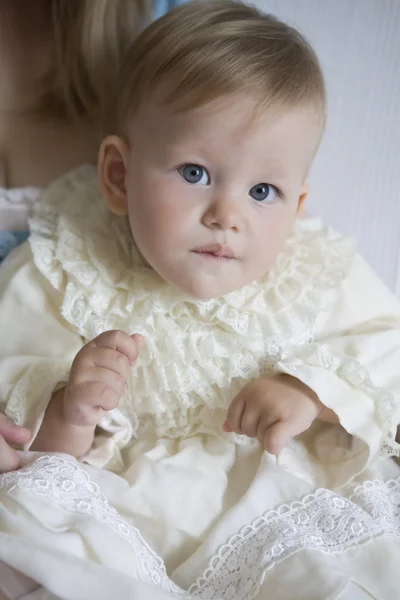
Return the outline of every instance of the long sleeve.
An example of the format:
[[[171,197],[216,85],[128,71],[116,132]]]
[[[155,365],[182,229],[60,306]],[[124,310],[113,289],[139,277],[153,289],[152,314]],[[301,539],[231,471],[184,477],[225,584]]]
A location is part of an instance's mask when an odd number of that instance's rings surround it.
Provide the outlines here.
[[[60,295],[40,273],[35,266],[29,245],[25,243],[5,261],[0,270],[0,410],[18,424],[28,427],[32,432],[33,441],[40,427],[47,406],[55,387],[59,384],[66,381],[73,359],[83,343],[80,337],[64,320],[60,315]]]
[[[329,472],[328,485],[340,486],[368,467],[373,459],[379,456],[399,455],[400,447],[395,440],[397,426],[400,422],[400,305],[369,267],[360,257],[356,257],[348,275],[339,291],[337,299],[329,314],[319,316],[313,343],[304,345],[282,360],[277,366],[278,371],[287,373],[297,378],[314,390],[323,404],[336,413],[342,427],[352,438],[341,436],[337,427],[319,422],[303,437],[307,450],[307,460],[312,456],[315,466],[314,474],[322,472]],[[296,460],[302,462],[301,455],[293,446],[289,451],[297,454]],[[288,456],[281,459],[286,463]]]

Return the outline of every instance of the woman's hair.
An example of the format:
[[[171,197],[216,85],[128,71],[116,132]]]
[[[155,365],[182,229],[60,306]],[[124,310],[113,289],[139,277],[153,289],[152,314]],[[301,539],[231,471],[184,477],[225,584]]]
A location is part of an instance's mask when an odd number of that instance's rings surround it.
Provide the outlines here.
[[[116,118],[112,128],[117,132],[122,132],[127,121],[142,103],[151,100],[163,103],[175,103],[178,109],[194,108],[228,94],[240,92],[259,95],[260,106],[312,104],[324,123],[326,99],[323,75],[315,52],[302,35],[293,28],[251,6],[229,0],[195,0],[174,10],[149,26],[132,44],[127,54],[121,75]]]
[[[50,70],[41,83],[42,87],[38,108],[39,114],[51,114],[57,118],[74,121],[84,120],[98,124],[105,119],[114,102],[118,79],[124,57],[133,40],[149,20],[151,13],[151,0],[48,0],[47,9],[47,18],[53,33],[54,53]]]

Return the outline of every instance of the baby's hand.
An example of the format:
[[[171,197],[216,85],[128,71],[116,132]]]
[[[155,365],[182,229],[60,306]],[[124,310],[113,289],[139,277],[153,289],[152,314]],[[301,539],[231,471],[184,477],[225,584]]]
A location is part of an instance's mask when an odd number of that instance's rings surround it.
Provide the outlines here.
[[[11,444],[22,444],[28,442],[31,436],[30,431],[23,427],[15,425],[7,419],[4,414],[0,413],[0,474],[17,469],[19,468],[20,462],[18,454],[11,446]]]
[[[64,392],[63,401],[63,416],[66,421],[73,425],[85,427],[96,426],[103,416],[104,411],[109,411],[116,408],[124,392],[126,383],[130,373],[130,368],[137,360],[139,351],[143,344],[143,338],[137,334],[130,336],[122,331],[117,330],[103,333],[82,348],[77,355],[72,365],[69,380]]]
[[[287,375],[276,375],[255,380],[246,385],[231,403],[224,426],[226,432],[233,432],[246,435],[252,438],[258,438],[260,442],[269,453],[276,454],[280,452],[290,438],[294,437],[307,430],[315,419],[319,416],[324,407],[314,392],[299,380]]]

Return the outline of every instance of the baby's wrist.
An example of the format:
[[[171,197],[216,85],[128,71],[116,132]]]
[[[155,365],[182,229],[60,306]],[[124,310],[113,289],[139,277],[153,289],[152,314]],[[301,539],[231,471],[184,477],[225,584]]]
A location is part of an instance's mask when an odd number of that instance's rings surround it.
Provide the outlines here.
[[[61,428],[72,436],[85,437],[93,435],[93,437],[96,428],[96,424],[84,425],[71,422],[66,415],[65,404],[66,400],[65,396],[66,386],[54,392],[52,399],[47,412],[50,419],[52,419],[54,424],[57,428]]]
[[[282,373],[280,376],[288,381],[291,387],[296,389],[300,393],[304,396],[313,401],[313,402],[319,414],[324,408],[324,404],[320,401],[319,397],[313,389],[299,379],[288,374]]]
[[[317,413],[316,418],[319,418],[320,416],[326,408],[319,398],[314,392],[312,396],[310,393],[309,397],[313,402],[315,406],[316,410]]]
[[[324,405],[322,405],[322,409],[319,414],[317,418],[321,421],[328,423],[337,425],[340,424],[339,418],[335,412]]]
[[[60,452],[72,455],[79,459],[88,452],[93,443],[95,432],[95,426],[83,427],[73,424],[66,419],[64,413],[64,392],[65,388],[61,388],[54,393],[47,408],[42,424],[36,437],[32,444],[31,449],[36,451],[47,452]]]

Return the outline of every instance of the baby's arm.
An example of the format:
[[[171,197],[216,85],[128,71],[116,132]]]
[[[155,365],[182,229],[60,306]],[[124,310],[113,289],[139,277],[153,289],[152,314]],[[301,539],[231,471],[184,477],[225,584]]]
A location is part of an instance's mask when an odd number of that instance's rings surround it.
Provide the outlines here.
[[[32,445],[33,450],[48,452],[60,452],[67,453],[79,458],[87,453],[93,442],[96,427],[105,412],[116,408],[124,392],[125,386],[130,373],[130,367],[136,362],[142,342],[141,336],[131,336],[121,331],[109,331],[102,334],[86,345],[79,351],[72,365],[70,376],[67,385],[54,393],[49,404],[37,436]]]
[[[40,428],[37,435],[32,444],[30,449],[34,451],[51,452],[60,452],[73,455],[77,458],[82,457],[90,448],[93,442],[95,426],[78,426],[71,423],[66,420],[64,414],[64,401],[66,388],[64,386],[53,394],[46,411]]]
[[[360,471],[378,454],[398,454],[400,431],[400,305],[361,258],[357,257],[329,314],[320,315],[314,342],[299,347],[276,365],[277,374],[246,386],[234,403],[240,404],[234,421],[230,422],[231,411],[228,415],[228,424],[232,430],[244,433],[243,419],[249,406],[249,414],[244,423],[248,435],[261,438],[270,429],[265,445],[270,450],[279,451],[286,440],[306,430],[315,419],[341,424],[348,433],[357,438],[352,456],[350,451],[348,466],[341,469],[342,480]],[[254,420],[259,433],[255,435]],[[275,439],[271,448],[271,436]],[[281,437],[277,439],[277,431]]]
[[[30,441],[28,431],[17,439],[7,436],[0,440],[0,446],[4,447],[8,443],[20,442],[24,449],[65,452],[81,457],[92,444],[96,425],[104,410],[108,410],[117,404],[123,392],[126,376],[126,364],[136,357],[141,338],[131,338],[126,334],[104,334],[83,348],[83,340],[76,330],[62,318],[62,295],[43,277],[34,264],[29,246],[25,244],[18,249],[2,265],[0,271],[0,329],[2,337],[0,348],[0,412],[17,425],[26,427],[32,435]],[[7,470],[10,466],[5,464],[4,456],[0,456],[0,469]],[[18,458],[10,447],[10,452],[16,466]],[[112,345],[122,343],[121,352]],[[96,347],[97,342],[106,344],[104,348]],[[112,358],[119,355],[115,367]]]
[[[20,465],[20,460],[18,455],[12,446],[12,444],[24,443],[28,442],[31,436],[30,431],[24,428],[15,425],[0,412],[0,474],[10,471],[18,469]]]
[[[307,344],[294,351],[292,356],[285,357],[277,366],[280,371],[296,378],[313,390],[323,405],[336,414],[343,429],[353,437],[346,459],[342,461],[334,485],[339,485],[367,467],[376,456],[398,456],[400,448],[396,440],[400,418],[400,303],[387,289],[364,260],[356,256],[348,275],[342,284],[330,311],[320,315],[317,325],[314,343]],[[321,434],[318,449],[327,456],[336,451],[334,439],[345,439],[340,436]]]

